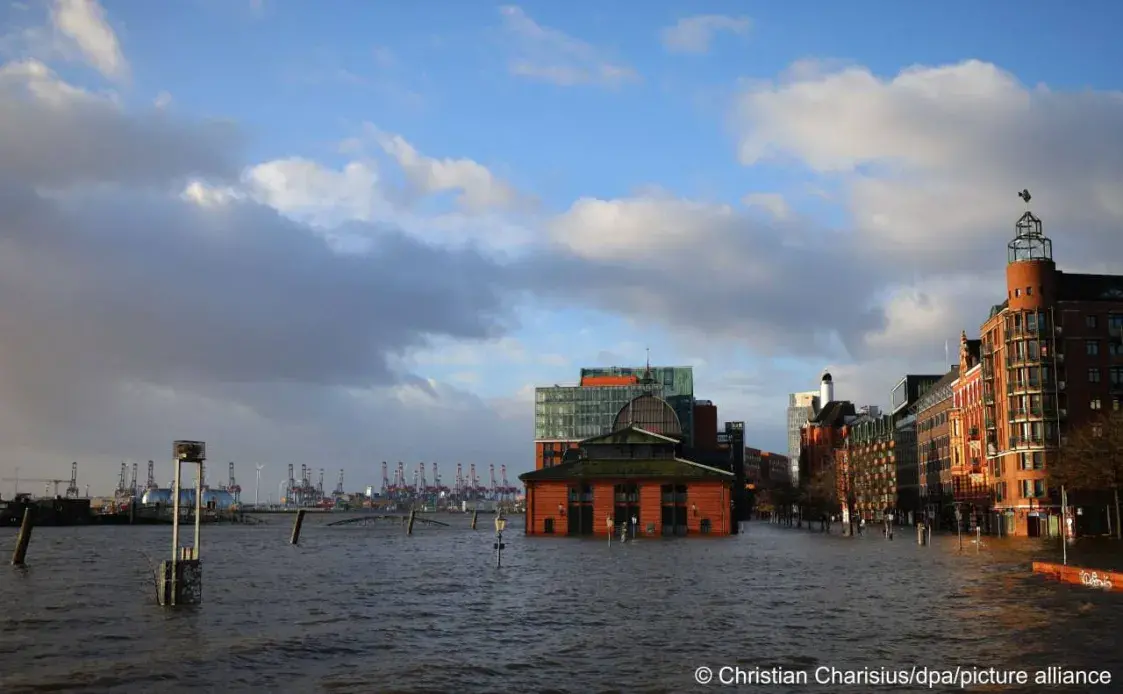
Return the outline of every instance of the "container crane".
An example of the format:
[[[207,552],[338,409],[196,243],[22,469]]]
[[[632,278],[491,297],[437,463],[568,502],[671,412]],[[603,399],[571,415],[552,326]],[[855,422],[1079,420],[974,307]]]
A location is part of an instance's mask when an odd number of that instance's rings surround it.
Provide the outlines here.
[[[79,498],[80,492],[77,482],[77,469],[78,465],[77,462],[72,462],[70,483],[66,491],[66,498]]]
[[[21,482],[36,483],[44,484],[44,496],[51,496],[51,484],[54,488],[54,497],[59,497],[59,485],[69,482],[69,480],[61,479],[32,478],[22,477],[15,478],[11,477],[0,478],[0,481],[17,483]]]
[[[235,503],[241,502],[240,501],[241,486],[237,483],[235,475],[234,462],[230,461],[228,464],[228,479],[226,487],[226,491],[231,494],[234,498]]]

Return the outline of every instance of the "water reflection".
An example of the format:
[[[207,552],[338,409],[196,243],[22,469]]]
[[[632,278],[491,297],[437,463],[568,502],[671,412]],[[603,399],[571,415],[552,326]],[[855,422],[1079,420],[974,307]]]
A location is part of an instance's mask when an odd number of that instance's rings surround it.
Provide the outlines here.
[[[155,607],[146,563],[164,555],[168,532],[159,528],[37,528],[26,573],[0,571],[0,691],[244,691],[421,692],[574,691],[681,692],[695,690],[694,672],[699,666],[790,669],[886,667],[1107,667],[1123,673],[1113,636],[1123,625],[1120,597],[1051,582],[1028,573],[1029,561],[1057,549],[1022,541],[988,540],[980,553],[969,545],[960,553],[957,539],[936,537],[931,547],[873,536],[846,538],[753,523],[738,537],[654,540],[608,545],[602,541],[523,537],[518,518],[505,535],[504,568],[493,568],[493,529],[469,530],[467,518],[452,516],[452,528],[419,527],[407,538],[399,525],[327,528],[319,517],[308,517],[300,548],[287,545],[287,519],[274,517],[268,525],[207,528],[204,538],[204,605],[196,610],[167,612]],[[766,691],[836,692],[837,685],[770,688]],[[961,691],[956,688],[893,687],[892,691]],[[12,534],[0,536],[0,552],[11,550]]]

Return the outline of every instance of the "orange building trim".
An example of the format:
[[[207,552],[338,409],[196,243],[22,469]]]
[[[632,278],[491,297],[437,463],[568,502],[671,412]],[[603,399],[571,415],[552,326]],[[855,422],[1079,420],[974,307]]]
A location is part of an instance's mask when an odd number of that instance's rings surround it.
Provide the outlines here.
[[[583,387],[606,386],[614,386],[633,385],[638,383],[638,378],[634,375],[621,375],[619,376],[586,376],[581,379],[580,384]]]

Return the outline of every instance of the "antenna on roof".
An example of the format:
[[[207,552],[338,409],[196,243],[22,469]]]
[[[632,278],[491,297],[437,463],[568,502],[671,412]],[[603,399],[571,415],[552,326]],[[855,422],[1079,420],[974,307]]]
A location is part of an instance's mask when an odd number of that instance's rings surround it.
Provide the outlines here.
[[[647,357],[646,361],[646,365],[643,376],[640,380],[641,385],[645,386],[649,392],[655,382],[650,365],[650,348],[646,348]]]

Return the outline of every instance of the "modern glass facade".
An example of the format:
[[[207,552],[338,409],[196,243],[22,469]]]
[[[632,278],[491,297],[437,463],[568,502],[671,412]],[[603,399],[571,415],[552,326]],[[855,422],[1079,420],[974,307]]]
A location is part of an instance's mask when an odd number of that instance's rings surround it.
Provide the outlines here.
[[[535,439],[539,441],[560,440],[569,441],[580,440],[610,432],[617,414],[629,401],[649,391],[666,400],[675,411],[682,427],[684,440],[693,441],[693,378],[692,367],[651,367],[654,384],[645,384],[581,386],[577,385],[538,387],[535,394]],[[581,369],[581,377],[632,376],[643,377],[646,367],[627,368],[621,367]]]
[[[791,469],[791,480],[793,485],[798,485],[799,481],[800,436],[803,427],[815,413],[815,409],[818,405],[819,391],[810,391],[806,392],[789,394],[789,405],[787,411],[788,452]]]

